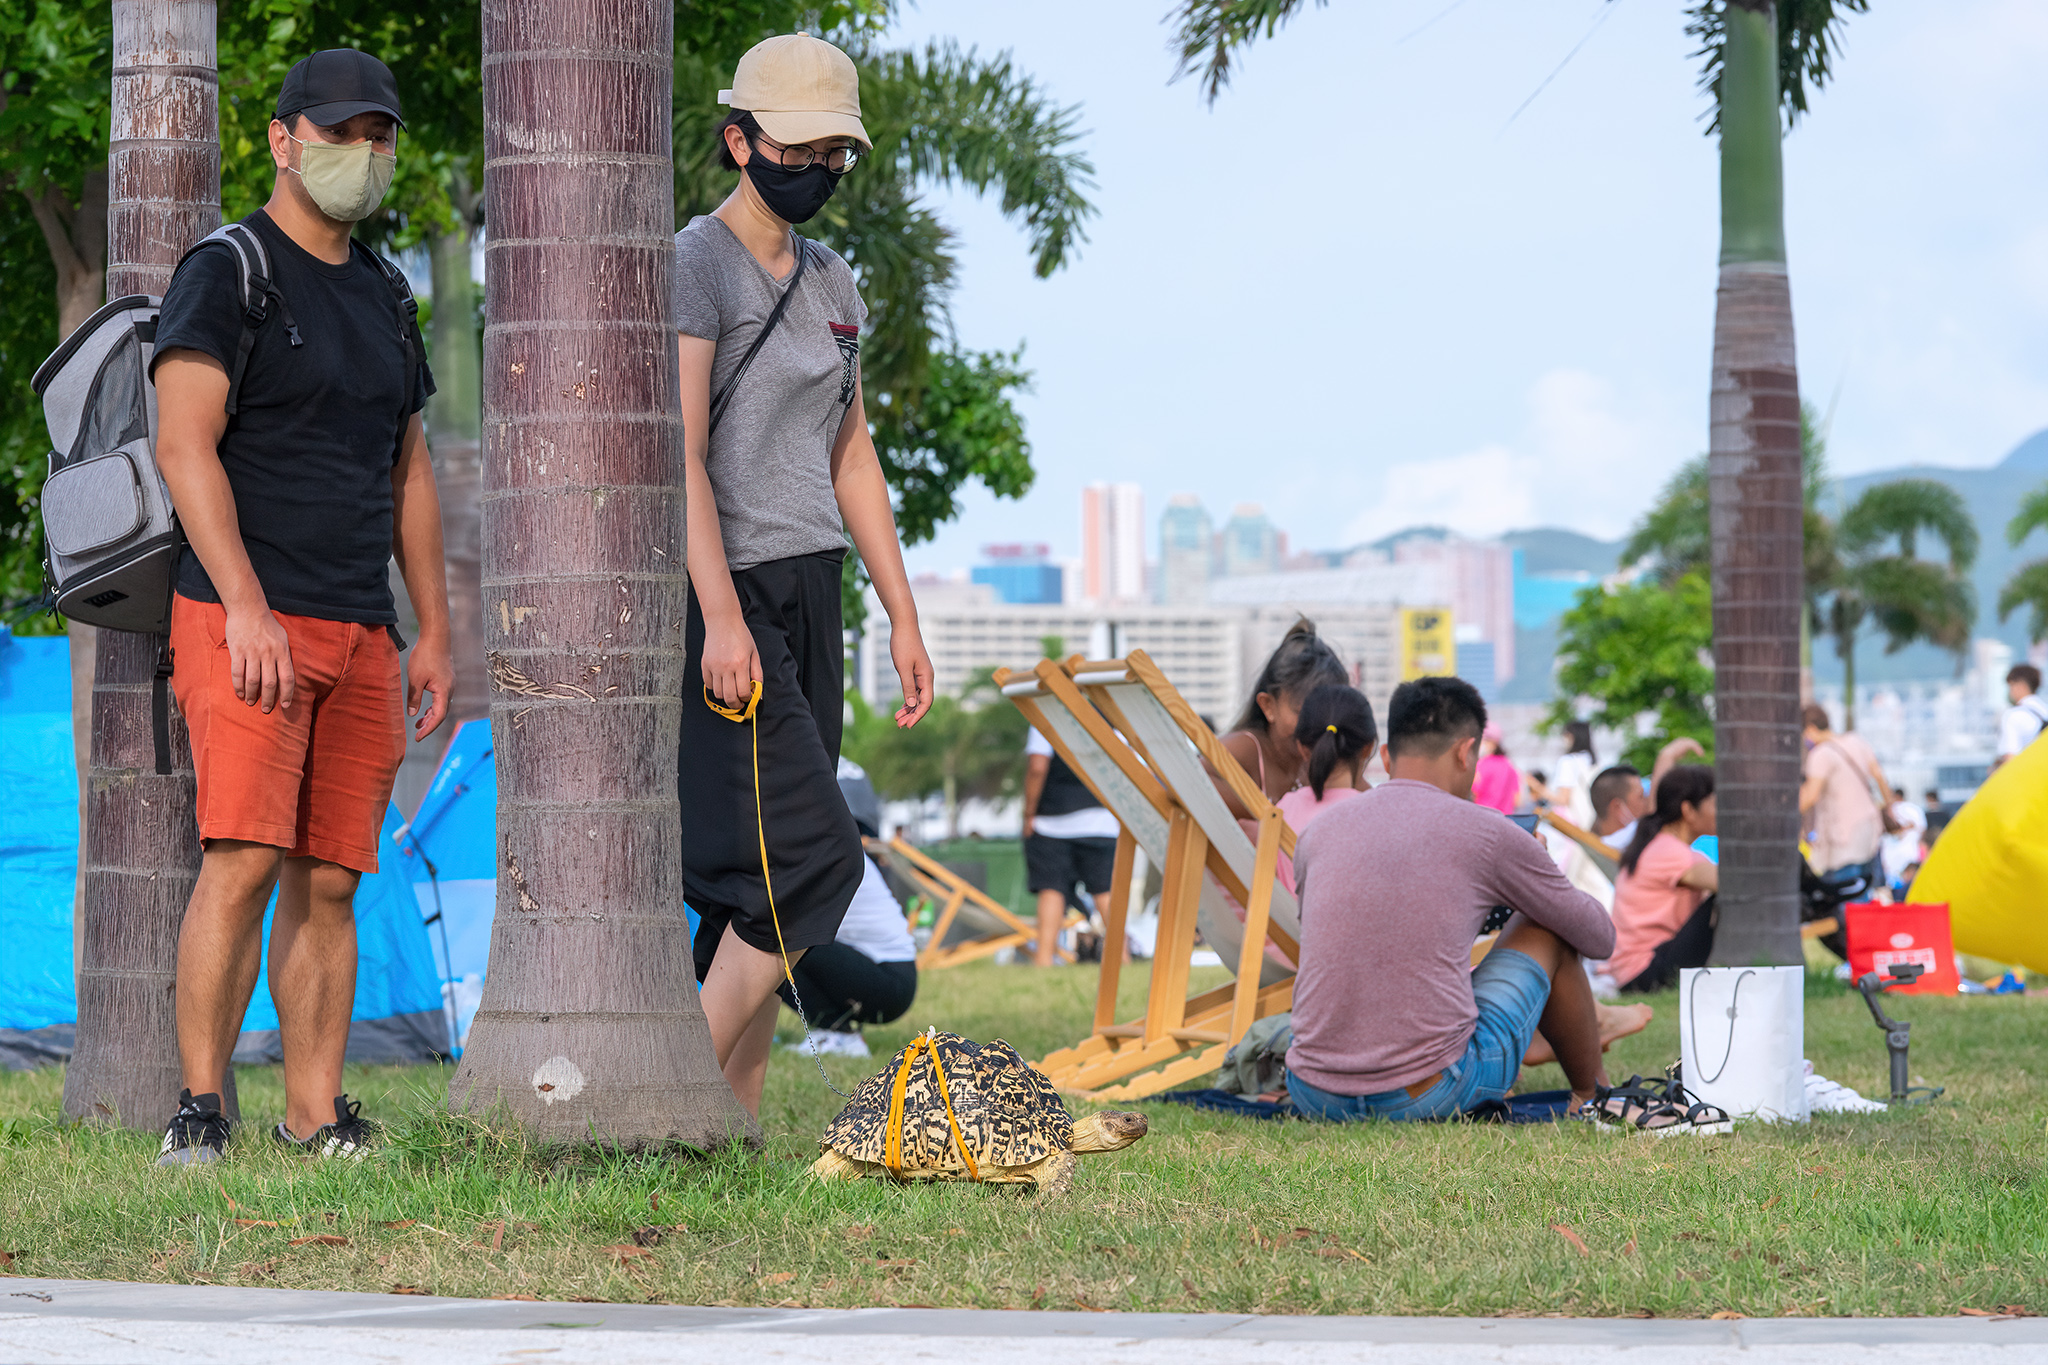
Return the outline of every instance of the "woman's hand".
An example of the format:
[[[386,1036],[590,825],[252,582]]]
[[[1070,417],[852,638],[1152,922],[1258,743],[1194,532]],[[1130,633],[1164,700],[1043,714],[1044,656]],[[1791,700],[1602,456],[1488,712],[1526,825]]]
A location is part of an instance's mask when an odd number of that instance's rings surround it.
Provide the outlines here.
[[[751,693],[753,684],[762,680],[763,675],[755,642],[742,616],[736,614],[725,617],[707,617],[702,660],[703,683],[724,706],[743,709]]]
[[[908,630],[892,628],[891,637],[892,659],[899,675],[904,703],[894,716],[898,728],[907,729],[915,725],[928,711],[934,698],[934,670],[918,629],[914,625]]]

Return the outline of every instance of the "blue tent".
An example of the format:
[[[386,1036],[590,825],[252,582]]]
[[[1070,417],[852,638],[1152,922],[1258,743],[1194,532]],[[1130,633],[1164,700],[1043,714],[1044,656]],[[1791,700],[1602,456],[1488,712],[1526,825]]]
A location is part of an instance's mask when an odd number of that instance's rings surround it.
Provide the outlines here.
[[[388,860],[409,885],[422,921],[429,926],[449,1007],[457,1051],[464,1042],[481,997],[497,891],[496,784],[491,727],[487,719],[466,721],[453,736],[412,821],[389,835],[397,856]]]
[[[72,740],[68,641],[63,638],[19,638],[0,626],[0,788],[8,797],[0,806],[0,960],[0,1067],[19,1069],[61,1060],[69,1056],[75,1016],[72,910],[78,851],[78,790]]]
[[[433,951],[390,839],[404,824],[397,807],[389,805],[385,817],[378,872],[361,877],[354,901],[359,956],[346,1059],[358,1063],[400,1063],[432,1060],[451,1053],[449,1020]],[[241,1065],[282,1062],[277,1012],[267,977],[267,959],[276,899],[274,892],[264,922],[264,962],[232,1059]]]
[[[75,1015],[72,912],[79,838],[77,781],[72,745],[68,642],[61,638],[16,638],[0,627],[0,787],[9,797],[0,807],[0,994],[0,1067],[17,1069],[64,1061],[71,1053]],[[380,873],[363,878],[355,901],[360,958],[349,1048],[352,1062],[423,1061],[450,1052],[448,1018],[431,945],[402,866],[387,838],[402,826],[395,809],[387,812]],[[238,1062],[277,1060],[276,1015],[265,980],[259,980],[236,1052]]]

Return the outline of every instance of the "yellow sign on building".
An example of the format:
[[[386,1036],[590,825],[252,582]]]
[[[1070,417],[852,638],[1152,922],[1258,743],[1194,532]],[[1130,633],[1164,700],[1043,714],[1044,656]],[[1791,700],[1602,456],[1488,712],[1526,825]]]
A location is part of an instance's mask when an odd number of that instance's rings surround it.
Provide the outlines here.
[[[1455,675],[1457,666],[1452,612],[1443,608],[1410,608],[1401,611],[1401,676],[1404,681],[1422,677]]]

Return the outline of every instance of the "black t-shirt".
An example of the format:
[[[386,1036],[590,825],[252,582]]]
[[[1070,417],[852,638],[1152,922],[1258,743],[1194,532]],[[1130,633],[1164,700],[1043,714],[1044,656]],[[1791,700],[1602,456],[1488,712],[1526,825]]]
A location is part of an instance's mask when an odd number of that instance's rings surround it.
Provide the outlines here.
[[[372,626],[397,622],[387,576],[393,537],[392,471],[411,417],[435,389],[424,362],[406,393],[407,342],[401,329],[405,317],[380,270],[355,251],[345,265],[330,265],[298,247],[259,210],[245,220],[269,253],[273,282],[287,307],[270,300],[268,319],[256,330],[238,400],[217,450],[233,491],[242,539],[271,610]],[[243,326],[239,264],[231,248],[216,245],[196,254],[177,272],[164,299],[155,340],[157,358],[178,347],[203,352],[232,370]],[[180,565],[178,590],[188,598],[215,603],[220,597],[189,546]],[[288,310],[304,343],[291,348],[282,315]]]

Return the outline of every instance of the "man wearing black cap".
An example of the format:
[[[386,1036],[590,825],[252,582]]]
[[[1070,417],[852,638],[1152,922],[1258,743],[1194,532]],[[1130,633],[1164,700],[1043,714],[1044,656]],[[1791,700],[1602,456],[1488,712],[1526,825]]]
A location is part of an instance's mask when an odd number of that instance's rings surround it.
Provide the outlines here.
[[[152,365],[158,400],[158,459],[187,541],[172,618],[173,687],[191,735],[204,861],[180,931],[176,1005],[185,1092],[165,1137],[158,1164],[185,1165],[220,1160],[230,1133],[218,1096],[261,963],[265,904],[279,892],[270,937],[270,989],[279,1014],[288,1109],[274,1139],[317,1156],[359,1156],[374,1130],[340,1089],[357,966],[353,897],[361,873],[375,871],[382,822],[403,750],[406,712],[424,739],[446,715],[452,678],[439,505],[419,414],[433,388],[401,276],[350,236],[353,224],[378,209],[394,173],[401,106],[390,69],[368,54],[345,49],[316,52],[286,75],[268,137],[277,178],[271,199],[237,228],[241,242],[210,241],[183,261],[162,304]],[[405,687],[387,564],[395,555],[421,627]],[[243,299],[244,255],[251,255],[251,298]]]

